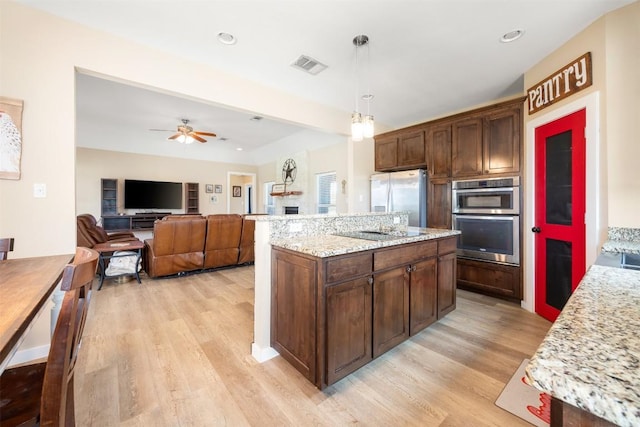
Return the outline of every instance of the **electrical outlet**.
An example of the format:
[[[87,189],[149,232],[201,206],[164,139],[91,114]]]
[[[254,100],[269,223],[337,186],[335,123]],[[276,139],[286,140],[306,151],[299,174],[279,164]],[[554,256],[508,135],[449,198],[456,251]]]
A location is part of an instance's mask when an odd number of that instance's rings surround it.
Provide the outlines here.
[[[33,196],[36,198],[45,198],[46,196],[46,184],[42,183],[37,183],[33,185]]]

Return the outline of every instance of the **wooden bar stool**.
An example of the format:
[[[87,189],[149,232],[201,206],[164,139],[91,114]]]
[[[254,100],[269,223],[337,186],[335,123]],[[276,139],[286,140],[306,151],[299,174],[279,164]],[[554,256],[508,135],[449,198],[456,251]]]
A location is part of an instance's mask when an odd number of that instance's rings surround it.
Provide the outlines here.
[[[61,282],[61,289],[65,292],[46,363],[28,365],[5,370],[0,378],[0,426],[32,425],[51,426],[75,426],[74,401],[74,367],[80,345],[98,262],[98,252],[88,248],[78,247],[73,262],[65,267]]]
[[[8,253],[8,252],[13,251],[14,239],[15,238],[0,238],[0,261],[5,260],[7,259]]]

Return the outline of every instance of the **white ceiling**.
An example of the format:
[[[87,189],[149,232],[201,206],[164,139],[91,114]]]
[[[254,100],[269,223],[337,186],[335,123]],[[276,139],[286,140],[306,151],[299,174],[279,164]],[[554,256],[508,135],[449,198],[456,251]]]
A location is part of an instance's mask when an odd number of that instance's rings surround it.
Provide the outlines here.
[[[17,0],[23,3],[71,20],[183,57],[310,100],[345,111],[345,121],[349,121],[356,97],[355,50],[351,40],[360,33],[370,37],[368,62],[360,49],[360,65],[367,61],[370,91],[374,96],[370,109],[377,122],[392,128],[398,128],[507,96],[523,94],[523,73],[602,15],[635,0],[298,0],[294,1],[260,0],[126,0]],[[82,75],[78,81],[78,142],[85,133],[99,129],[138,129],[135,135],[111,134],[110,142],[101,137],[91,143],[118,150],[118,142],[134,152],[134,145],[149,144],[149,149],[158,150],[158,132],[150,132],[149,128],[174,129],[180,118],[190,118],[195,129],[214,132],[230,140],[223,142],[213,138],[207,143],[178,148],[186,158],[206,146],[212,152],[197,158],[244,158],[243,163],[264,163],[265,146],[277,140],[295,139],[298,132],[311,132],[295,125],[265,120],[255,123],[247,119],[261,112],[241,113]],[[289,66],[302,53],[328,65],[327,69],[314,77]],[[520,40],[507,44],[499,42],[500,36],[514,29],[523,29],[526,33]],[[220,31],[234,34],[238,41],[232,46],[220,44],[215,37]],[[366,77],[360,76],[361,94],[367,92]],[[252,152],[262,155],[249,161]],[[239,146],[245,150],[240,153],[234,150]]]

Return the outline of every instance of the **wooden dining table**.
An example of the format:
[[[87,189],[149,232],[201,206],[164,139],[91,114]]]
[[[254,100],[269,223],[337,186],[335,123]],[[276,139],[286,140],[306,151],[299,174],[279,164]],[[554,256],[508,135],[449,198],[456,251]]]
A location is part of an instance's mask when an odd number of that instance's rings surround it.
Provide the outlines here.
[[[48,300],[61,279],[64,267],[74,258],[72,254],[28,258],[12,259],[0,261],[0,373],[2,371],[15,351],[25,333],[29,329],[31,324]]]

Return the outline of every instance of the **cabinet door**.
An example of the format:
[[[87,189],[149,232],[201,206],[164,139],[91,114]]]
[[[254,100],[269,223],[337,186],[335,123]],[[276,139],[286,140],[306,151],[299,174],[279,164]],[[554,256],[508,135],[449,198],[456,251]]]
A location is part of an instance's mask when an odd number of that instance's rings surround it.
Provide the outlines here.
[[[427,141],[428,171],[430,178],[447,178],[451,177],[451,124],[444,124],[442,125],[436,125],[428,129]]]
[[[437,275],[438,291],[438,319],[442,318],[448,313],[454,310],[456,306],[456,253],[449,253],[438,257]]]
[[[452,177],[465,177],[481,175],[483,170],[483,149],[482,144],[483,126],[483,122],[481,118],[471,118],[452,123]]]
[[[485,119],[484,156],[484,174],[507,173],[517,173],[520,169],[520,109],[516,110],[509,110],[496,112],[488,115]]]
[[[337,285],[327,287],[326,291],[327,355],[327,385],[332,384],[372,360],[372,277],[365,277]]]
[[[422,168],[426,167],[426,148],[424,135],[424,131],[418,131],[405,134],[400,136],[398,140],[398,166],[404,168]]]
[[[199,213],[199,183],[185,183],[185,213]]]
[[[398,140],[395,136],[391,138],[375,139],[375,171],[386,171],[396,169],[398,162]]]
[[[290,363],[310,381],[316,384],[316,281],[317,269],[314,261],[301,257],[277,251],[272,251],[272,277],[271,344],[279,352],[282,357]]]
[[[451,183],[450,179],[434,179],[429,181],[427,199],[428,197],[427,207],[428,215],[427,222],[427,226],[431,228],[451,229],[451,202]]]
[[[404,266],[374,275],[373,290],[373,356],[377,357],[403,341],[409,336],[409,324],[408,320],[409,304],[409,273]]]
[[[437,320],[437,259],[436,257],[416,263],[412,268],[410,279],[410,335],[414,335]]]
[[[117,215],[118,211],[117,202],[117,189],[118,183],[117,179],[106,179],[102,178],[101,181],[101,216]]]
[[[521,300],[522,296],[522,287],[520,271],[520,267],[466,259],[461,258],[457,260],[457,282],[459,286],[468,289],[482,292],[493,296],[506,297],[513,300]]]

